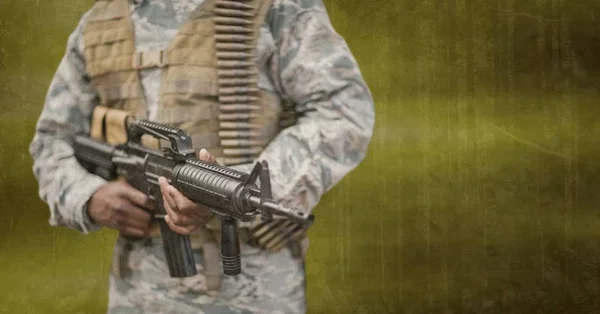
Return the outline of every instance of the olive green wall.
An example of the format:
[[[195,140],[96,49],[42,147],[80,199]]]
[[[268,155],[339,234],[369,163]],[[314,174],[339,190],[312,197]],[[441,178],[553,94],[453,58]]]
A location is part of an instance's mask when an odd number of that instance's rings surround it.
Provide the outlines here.
[[[456,313],[485,312],[582,312],[600,309],[600,249],[598,245],[598,158],[600,151],[596,118],[600,110],[597,87],[598,9],[592,1],[442,0],[328,0],[327,5],[336,29],[347,39],[372,90],[376,105],[376,129],[369,153],[363,164],[323,198],[315,212],[318,221],[310,233],[312,241],[308,257],[308,298],[310,313],[409,313],[438,312]],[[114,233],[105,231],[85,236],[64,228],[52,228],[47,224],[48,210],[38,197],[27,149],[52,75],[63,53],[67,37],[93,0],[0,1],[0,313],[101,313],[105,311],[107,279]]]

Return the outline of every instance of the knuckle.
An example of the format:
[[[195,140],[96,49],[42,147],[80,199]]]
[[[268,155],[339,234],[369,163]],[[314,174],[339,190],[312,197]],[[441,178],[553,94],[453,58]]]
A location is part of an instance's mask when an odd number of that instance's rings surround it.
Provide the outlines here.
[[[176,225],[181,224],[182,220],[181,222],[181,217],[177,216],[178,215],[173,215],[171,218],[172,223]]]
[[[118,213],[121,213],[125,211],[125,205],[123,201],[115,201],[117,202],[113,202],[111,206],[112,206],[112,210]]]
[[[109,225],[113,228],[118,230],[122,229],[122,225],[118,220],[115,220],[111,221]]]
[[[120,196],[128,194],[127,193],[127,186],[121,181],[117,181],[110,187],[114,190],[112,192],[117,195],[121,195]]]
[[[177,204],[171,204],[173,203],[166,202],[165,204],[164,202],[165,209],[167,209],[171,211],[174,211],[178,209],[176,205]]]
[[[149,213],[144,213],[144,215],[140,217],[140,221],[144,223],[149,223],[152,219],[152,218]]]
[[[128,235],[131,236],[138,236],[139,234],[137,230],[132,228],[129,228],[125,229]]]
[[[189,211],[189,210],[193,209],[195,204],[184,197],[181,197],[176,200],[176,201],[178,208],[182,211]]]
[[[188,209],[190,209],[188,205],[182,202],[178,202],[177,205],[178,210],[181,212],[186,212],[190,210]]]
[[[125,225],[126,221],[125,217],[121,215],[117,215],[114,220],[115,222],[118,226],[122,226]]]
[[[173,204],[176,209],[181,211],[184,207],[184,205],[179,198],[175,198],[173,201],[174,204]]]

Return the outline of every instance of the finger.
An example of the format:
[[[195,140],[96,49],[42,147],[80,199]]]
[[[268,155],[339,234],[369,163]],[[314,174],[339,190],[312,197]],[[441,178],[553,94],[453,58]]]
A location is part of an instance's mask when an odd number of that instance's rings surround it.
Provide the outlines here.
[[[211,155],[207,150],[203,148],[198,153],[198,158],[203,161],[208,162],[210,159]]]
[[[129,201],[143,208],[150,209],[155,209],[155,206],[151,199],[145,194],[138,190],[133,187],[126,182],[123,181],[122,189],[120,191],[122,196],[126,197]]]
[[[126,236],[141,237],[147,237],[149,234],[149,232],[143,229],[133,227],[129,226],[125,226],[127,227],[123,227],[120,231],[121,234]]]
[[[166,178],[162,176],[161,175],[158,179],[159,186],[161,190],[161,191],[164,195],[164,192],[169,184]]]
[[[144,210],[131,203],[123,202],[116,208],[116,212],[118,213],[119,217],[119,223],[137,227],[142,228],[149,225],[152,219],[151,214]]]
[[[126,227],[130,227],[143,230],[147,230],[149,231],[151,224],[151,220],[147,221],[143,221],[135,219],[129,216],[124,215],[120,217],[119,218],[119,224],[121,227],[121,229]]]
[[[195,221],[189,217],[180,213],[175,212],[166,202],[165,209],[167,213],[168,214],[166,215],[170,217],[170,221],[175,225],[183,227],[190,225],[194,225]]]
[[[201,149],[198,154],[200,160],[210,163],[216,163],[216,158],[205,149]]]
[[[208,223],[212,218],[214,214],[213,214],[212,210],[202,206],[198,206],[195,210],[190,210],[190,211],[189,215],[194,217],[194,219],[203,223]]]
[[[177,233],[184,235],[188,235],[195,231],[198,227],[198,226],[191,225],[187,226],[180,226],[173,223],[170,216],[166,215],[168,216],[165,216],[165,220],[168,225],[170,229]]]
[[[168,189],[168,195],[173,201],[177,205],[175,210],[179,216],[184,215],[204,223],[208,222],[212,218],[213,212],[207,207],[197,204],[190,200],[174,188],[171,185]]]
[[[159,182],[163,196],[165,207],[169,204],[171,212],[175,214],[172,217],[176,224],[180,225],[189,221],[197,221],[205,223],[209,221],[212,217],[212,211],[205,207],[197,204],[190,200],[175,188],[167,183],[166,179],[160,177]],[[184,216],[186,216],[190,219],[185,219]]]
[[[163,194],[163,205],[165,209],[166,213],[166,215],[170,215],[172,221],[173,220],[178,221],[179,219],[179,215],[175,210],[174,212],[173,208],[166,199],[167,198],[167,194]]]
[[[181,211],[181,209],[185,207],[189,207],[194,205],[194,203],[182,194],[174,187],[171,185],[169,185],[163,177],[159,178],[159,183],[161,187],[161,191],[165,200],[170,206],[173,211],[177,212]]]
[[[174,189],[174,187],[170,186],[167,182],[165,178],[161,177],[160,179],[159,177],[159,182],[161,190],[161,193],[163,197],[163,206],[167,206],[167,203],[171,208],[172,210],[177,211],[179,210],[176,203],[173,199],[170,194],[170,187]]]
[[[172,186],[168,186],[167,189],[167,194],[173,201],[175,205],[174,211],[175,210],[181,212],[189,212],[194,209],[197,205],[186,197],[176,189]]]

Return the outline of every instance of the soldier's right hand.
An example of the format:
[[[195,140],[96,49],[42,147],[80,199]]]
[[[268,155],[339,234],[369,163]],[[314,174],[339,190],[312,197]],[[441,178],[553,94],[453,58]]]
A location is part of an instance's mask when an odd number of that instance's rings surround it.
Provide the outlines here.
[[[114,181],[106,184],[97,190],[90,199],[88,207],[88,213],[91,219],[96,223],[100,225],[118,230],[123,236],[146,237],[149,235],[151,222],[151,215],[147,210],[155,210],[154,202],[148,198],[145,194],[139,191],[124,181]]]

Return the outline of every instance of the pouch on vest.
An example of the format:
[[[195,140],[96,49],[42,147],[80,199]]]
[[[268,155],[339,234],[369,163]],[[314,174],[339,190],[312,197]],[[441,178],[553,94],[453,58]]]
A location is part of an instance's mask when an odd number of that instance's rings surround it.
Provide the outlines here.
[[[90,136],[91,138],[113,145],[123,144],[127,142],[127,135],[128,123],[132,118],[126,111],[102,106],[97,106],[92,113],[92,118]]]
[[[126,143],[128,139],[128,134],[127,134],[130,123],[136,119],[126,111],[118,109],[110,108],[103,106],[98,106],[93,110],[90,136],[91,138],[113,145],[118,145]],[[144,134],[141,139],[141,145],[147,148],[156,150],[160,149],[160,140],[146,134]]]

